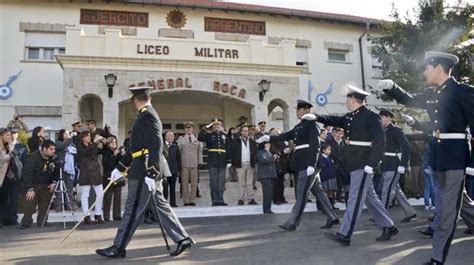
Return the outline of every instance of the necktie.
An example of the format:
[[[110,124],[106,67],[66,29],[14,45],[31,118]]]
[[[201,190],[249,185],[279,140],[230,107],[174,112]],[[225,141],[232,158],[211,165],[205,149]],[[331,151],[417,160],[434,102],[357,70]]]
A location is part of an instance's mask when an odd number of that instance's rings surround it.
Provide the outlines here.
[[[191,137],[190,135],[189,137],[189,142],[191,143],[192,142]]]

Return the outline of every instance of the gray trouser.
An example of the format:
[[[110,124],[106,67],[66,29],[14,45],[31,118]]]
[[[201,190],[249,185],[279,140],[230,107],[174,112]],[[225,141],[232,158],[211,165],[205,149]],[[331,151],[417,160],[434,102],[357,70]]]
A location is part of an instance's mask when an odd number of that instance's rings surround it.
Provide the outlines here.
[[[388,209],[394,199],[397,201],[405,213],[406,218],[407,217],[415,215],[416,213],[415,209],[410,205],[406,197],[399,184],[399,180],[400,174],[395,171],[387,171],[382,173],[383,183],[382,192],[382,196],[381,200],[385,208]]]
[[[213,204],[216,203],[224,203],[223,194],[224,194],[225,186],[225,177],[226,167],[210,167],[209,170],[210,184],[211,196],[211,200]]]
[[[460,214],[461,217],[467,226],[470,231],[474,232],[474,202],[468,195],[466,190],[464,188],[463,195],[463,199],[462,206]]]
[[[143,180],[130,179],[128,182],[128,196],[125,204],[125,208],[121,223],[120,223],[114,243],[115,246],[121,249],[125,249],[132,237],[138,226],[142,221],[149,204],[153,203],[152,194]],[[178,242],[188,237],[188,235],[184,229],[176,215],[164,197],[161,183],[159,183],[155,194],[156,208],[156,212],[159,216],[160,224],[166,233],[174,242]]]
[[[460,212],[464,182],[464,170],[448,170],[444,171],[436,171],[436,177],[439,187],[439,202],[436,206],[436,209],[440,208],[439,211],[439,224],[434,226],[433,247],[431,259],[441,262],[445,262],[454,234],[458,217]]]
[[[311,192],[316,198],[319,203],[319,206],[323,209],[318,209],[321,210],[327,215],[329,220],[334,220],[338,218],[334,210],[333,209],[332,205],[328,198],[326,193],[323,189],[321,183],[319,174],[316,174],[314,178],[312,187],[311,188]]]
[[[284,223],[286,224],[298,226],[301,221],[301,217],[305,207],[307,201],[308,193],[310,189],[320,202],[324,210],[327,214],[329,220],[333,220],[337,218],[334,212],[327,196],[322,189],[321,184],[319,180],[319,175],[314,174],[308,177],[306,169],[298,172],[298,177],[296,189],[296,201],[293,207],[289,219]]]
[[[363,169],[358,169],[350,172],[350,187],[349,198],[347,204],[347,209],[345,213],[343,222],[339,232],[340,233],[347,237],[351,237],[360,216],[361,215],[364,202],[375,221],[378,227],[382,228],[387,227],[392,227],[394,224],[379,198],[375,192],[372,180],[374,174],[370,175],[366,174]]]

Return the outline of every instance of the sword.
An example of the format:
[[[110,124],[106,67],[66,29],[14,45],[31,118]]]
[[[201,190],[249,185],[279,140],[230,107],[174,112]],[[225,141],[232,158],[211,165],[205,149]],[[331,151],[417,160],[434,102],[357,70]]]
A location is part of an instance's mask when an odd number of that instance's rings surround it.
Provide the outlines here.
[[[61,244],[77,229],[87,215],[88,217],[90,213],[95,206],[96,204],[96,202],[94,202],[88,210],[87,214],[82,217],[70,231],[63,239],[60,243]],[[105,195],[105,193],[112,185],[116,183],[115,181],[111,180],[110,181],[106,187],[103,192]]]
[[[164,239],[166,246],[166,247],[169,252],[170,248],[167,238],[167,235],[164,230],[162,224],[163,224],[161,219],[160,215],[157,210],[158,207],[157,206],[155,195],[156,191],[153,191],[151,195],[152,199],[152,201],[154,208],[155,215],[157,216],[159,223],[160,229]]]

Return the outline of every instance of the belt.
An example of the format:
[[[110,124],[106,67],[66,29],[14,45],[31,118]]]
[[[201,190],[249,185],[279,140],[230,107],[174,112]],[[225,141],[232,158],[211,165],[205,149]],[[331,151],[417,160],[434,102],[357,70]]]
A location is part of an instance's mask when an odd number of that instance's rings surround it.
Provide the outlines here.
[[[368,147],[372,146],[372,142],[362,141],[345,140],[346,144],[350,145],[359,146],[363,146]]]
[[[389,152],[385,152],[384,155],[385,156],[395,157],[399,155],[399,153]]]
[[[296,151],[296,150],[308,148],[311,146],[308,144],[301,144],[303,145],[299,145],[295,146],[294,150]]]
[[[226,150],[224,149],[208,149],[208,152],[213,152],[222,153],[226,153]]]
[[[435,132],[434,130],[433,135],[434,137],[438,139],[468,139],[468,134],[462,133],[443,133]]]
[[[147,149],[143,149],[132,153],[132,158],[135,159],[144,155],[148,155],[149,154],[149,150]]]

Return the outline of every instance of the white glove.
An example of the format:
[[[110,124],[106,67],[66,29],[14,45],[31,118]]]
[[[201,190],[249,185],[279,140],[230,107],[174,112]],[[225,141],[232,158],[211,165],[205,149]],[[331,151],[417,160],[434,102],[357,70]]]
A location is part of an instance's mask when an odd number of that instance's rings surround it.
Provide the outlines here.
[[[400,166],[399,166],[397,170],[399,174],[404,174],[406,169],[404,168],[406,167]]]
[[[380,90],[387,90],[391,89],[394,85],[395,84],[393,80],[389,79],[385,79],[380,81],[379,82],[377,85],[377,89]]]
[[[283,149],[283,153],[286,154],[290,154],[291,150],[290,152],[290,149],[287,147]]]
[[[212,123],[209,124],[205,126],[206,129],[210,129],[213,125]]]
[[[112,181],[116,182],[122,179],[123,177],[122,173],[117,169],[114,169],[111,174],[110,178],[108,178]]]
[[[154,192],[156,189],[156,184],[154,179],[147,177],[145,177],[145,182],[148,187],[148,188],[150,192]]]
[[[227,163],[226,166],[226,168],[229,168],[233,165],[231,163]]]
[[[311,113],[306,113],[308,114],[304,114],[301,118],[301,120],[306,120],[313,121],[317,119],[315,118],[317,118],[315,114]]]
[[[364,167],[364,172],[370,175],[373,175],[374,174],[373,169],[373,168],[367,165]]]
[[[77,133],[75,132],[71,132],[70,135],[72,137],[77,136]]]
[[[308,166],[307,171],[307,175],[310,176],[313,174],[314,174],[315,170],[315,168],[310,166]]]
[[[413,117],[403,113],[401,113],[401,117],[403,121],[404,121],[409,125],[411,126],[412,125],[415,123],[415,119]]]
[[[268,135],[264,135],[262,136],[255,141],[259,144],[265,142],[269,142],[270,140],[270,136]]]
[[[466,169],[466,174],[469,175],[474,176],[474,168],[468,167]]]

